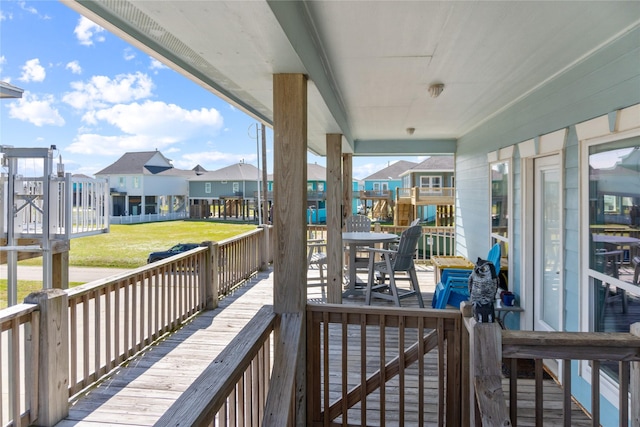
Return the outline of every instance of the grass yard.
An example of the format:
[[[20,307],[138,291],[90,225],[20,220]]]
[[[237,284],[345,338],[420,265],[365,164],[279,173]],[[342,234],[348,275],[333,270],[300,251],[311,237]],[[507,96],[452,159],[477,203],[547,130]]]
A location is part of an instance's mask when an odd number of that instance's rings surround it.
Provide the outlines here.
[[[69,242],[71,246],[69,264],[72,266],[114,268],[136,268],[145,264],[149,253],[155,251],[165,250],[178,243],[200,243],[206,241],[219,241],[256,229],[255,224],[241,224],[225,222],[199,221],[188,220],[124,225],[111,225],[110,233],[73,239]],[[41,257],[20,262],[21,265],[41,265]]]
[[[23,302],[25,297],[31,293],[42,289],[42,281],[33,281],[19,280],[18,283],[17,300],[19,303]],[[0,279],[0,309],[7,307],[7,299],[8,295],[7,290],[7,279]],[[79,282],[70,282],[69,285],[71,287],[77,286],[83,284]]]

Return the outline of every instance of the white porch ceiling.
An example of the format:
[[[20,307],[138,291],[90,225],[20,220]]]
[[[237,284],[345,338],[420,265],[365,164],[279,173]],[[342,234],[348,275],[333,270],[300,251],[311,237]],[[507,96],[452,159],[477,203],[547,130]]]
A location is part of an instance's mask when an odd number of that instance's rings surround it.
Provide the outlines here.
[[[326,133],[343,133],[343,151],[358,154],[433,154],[453,151],[455,140],[608,43],[640,25],[640,1],[628,1],[268,1],[62,0],[64,3],[270,126],[273,118],[272,74],[279,73],[304,73],[309,76],[308,139],[309,150],[324,156]],[[445,83],[445,90],[439,98],[431,98],[426,90],[432,83]],[[407,135],[406,128],[415,128],[413,135]]]

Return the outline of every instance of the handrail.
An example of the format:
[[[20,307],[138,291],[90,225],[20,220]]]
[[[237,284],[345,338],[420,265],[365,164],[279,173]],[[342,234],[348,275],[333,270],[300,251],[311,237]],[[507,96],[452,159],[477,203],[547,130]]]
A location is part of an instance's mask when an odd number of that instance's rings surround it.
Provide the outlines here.
[[[212,303],[230,292],[257,272],[269,259],[274,238],[268,225],[256,230],[215,243],[210,243],[179,255],[70,289],[58,290],[68,313],[69,326],[61,339],[66,350],[58,352],[61,360],[68,358],[69,371],[64,373],[66,389],[60,389],[67,396],[55,396],[64,402],[102,378],[138,352],[180,326],[192,316],[205,309],[216,307]],[[0,334],[13,336],[8,346],[0,346],[0,378],[11,379],[12,392],[0,389],[5,400],[10,395],[12,411],[14,406],[23,408],[22,423],[34,422],[37,410],[37,395],[39,389],[36,365],[59,372],[60,366],[49,366],[50,360],[43,361],[37,343],[39,307],[34,304],[22,304],[0,310]],[[21,363],[27,354],[30,358],[26,367],[8,361],[8,354]],[[7,425],[8,412],[0,408],[0,424]]]
[[[419,249],[416,253],[416,262],[426,262],[434,256],[451,256],[455,255],[455,227],[447,226],[441,226],[437,227],[429,226],[422,226],[423,232],[418,245]],[[326,225],[321,225],[309,224],[307,227],[309,238],[317,238],[326,239],[327,233]],[[399,235],[409,226],[380,226],[377,223],[374,227],[379,226],[381,231]]]
[[[476,324],[471,317],[471,308],[467,303],[463,303],[461,308],[464,318],[465,330],[470,334],[465,340],[470,344],[463,347],[463,361],[468,365],[463,367],[463,387],[475,388],[475,393],[465,394],[471,397],[467,406],[473,408],[477,405],[483,420],[486,414],[491,414],[494,420],[501,421],[495,414],[496,399],[484,399],[488,396],[476,387],[479,382],[478,371],[491,370],[491,364],[500,363],[503,359],[511,359],[506,364],[509,369],[509,389],[507,394],[509,401],[509,417],[514,426],[518,416],[518,392],[517,359],[533,359],[535,363],[535,401],[534,416],[540,424],[545,410],[542,397],[543,359],[563,360],[561,381],[563,388],[562,411],[562,425],[572,426],[571,406],[573,397],[572,392],[572,361],[588,361],[591,371],[591,416],[595,423],[600,424],[600,363],[608,361],[619,362],[619,416],[621,425],[626,425],[629,415],[634,426],[640,422],[640,323],[632,324],[630,333],[576,332],[553,332],[500,330],[497,324]],[[485,330],[487,326],[501,332],[495,342],[488,338]],[[503,396],[502,384],[493,382],[493,396]],[[468,422],[473,426],[475,415],[471,410]],[[495,351],[490,343],[493,343],[499,347]],[[489,351],[489,356],[483,355],[483,351]],[[484,334],[480,339],[475,335]]]
[[[460,388],[461,314],[454,310],[441,310],[319,304],[307,304],[307,317],[307,425],[332,425],[339,416],[343,420],[349,418],[349,424],[369,425],[368,420],[381,420],[390,412],[400,425],[410,424],[423,425],[425,419],[437,419],[438,424],[460,425],[460,414],[465,408],[459,404],[463,395]],[[420,387],[407,378],[424,378],[427,374],[426,366],[430,367],[438,389],[437,401],[426,406],[425,380]],[[384,397],[393,390],[394,399],[390,400]],[[434,413],[427,415],[427,407]],[[409,382],[414,390],[409,391]]]
[[[296,374],[303,325],[301,315],[297,313],[285,313],[280,316],[280,324],[279,333],[276,337],[275,348],[275,353],[278,358],[278,363],[274,366],[264,411],[263,427],[280,427],[291,424],[287,422],[295,415],[295,396]]]
[[[245,395],[251,396],[252,388],[260,389],[261,382],[268,382],[270,375],[271,367],[268,362],[270,353],[270,340],[276,324],[276,315],[273,311],[271,306],[264,306],[249,322],[231,342],[173,404],[155,424],[155,426],[207,426],[211,424],[220,410],[224,408],[229,398],[237,392],[237,385],[253,363],[262,363],[263,369],[259,378],[253,377],[251,382],[246,382],[244,390]],[[252,402],[250,398],[245,400],[248,405],[263,406],[265,398],[263,395],[259,402]],[[226,422],[228,414],[224,413],[222,416]],[[244,412],[242,408],[238,412]]]
[[[7,412],[0,411],[0,425],[28,425],[34,422],[38,415],[37,410],[38,406],[37,393],[39,382],[38,369],[39,337],[39,309],[37,304],[18,304],[0,311],[0,343],[8,342],[9,346],[0,345],[0,361],[4,362],[0,367],[0,396],[9,396],[9,401],[6,407]]]

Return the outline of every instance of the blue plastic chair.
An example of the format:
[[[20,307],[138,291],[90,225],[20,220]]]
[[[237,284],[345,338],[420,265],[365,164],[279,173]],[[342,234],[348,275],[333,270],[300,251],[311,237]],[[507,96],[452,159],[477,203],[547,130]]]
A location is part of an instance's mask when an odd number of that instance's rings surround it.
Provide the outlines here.
[[[468,283],[472,270],[454,269],[443,269],[441,276],[441,280],[436,286],[432,303],[432,308],[443,309],[448,305],[459,307],[462,302],[469,300],[469,294]],[[500,269],[501,250],[500,244],[496,243],[492,247],[487,255],[487,260],[493,263],[498,276]]]

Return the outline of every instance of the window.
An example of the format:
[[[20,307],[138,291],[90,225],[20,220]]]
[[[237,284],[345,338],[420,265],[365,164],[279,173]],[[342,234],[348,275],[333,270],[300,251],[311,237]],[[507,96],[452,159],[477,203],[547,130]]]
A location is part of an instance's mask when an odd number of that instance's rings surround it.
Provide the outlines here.
[[[232,185],[233,190],[234,194],[236,194],[240,192],[240,183],[238,182],[234,182]]]
[[[122,188],[126,188],[126,177],[119,177],[118,182],[118,187]]]
[[[582,210],[588,219],[583,230],[587,236],[583,248],[588,285],[590,330],[601,332],[628,332],[631,324],[640,321],[640,312],[631,308],[640,304],[640,287],[633,282],[640,272],[640,136],[587,144],[584,154],[581,178],[583,186]],[[616,381],[618,377],[617,364],[602,364],[602,371]]]
[[[509,162],[499,162],[491,165],[491,232],[492,236],[499,236],[508,239],[509,203]]]
[[[133,180],[133,187],[136,188],[140,188],[140,178],[138,177],[134,177]]]
[[[491,211],[490,209],[491,237],[490,246],[499,243],[501,247],[501,261],[508,264],[510,243],[510,226],[509,222],[511,207],[511,181],[510,160],[503,160],[490,164],[490,181],[491,179],[490,191]],[[514,288],[509,286],[510,278],[509,280],[510,269],[506,269],[501,266],[501,274],[500,276],[501,286],[513,289]]]
[[[209,194],[210,192],[211,194],[211,184],[212,183],[209,182],[205,183],[205,193]]]
[[[420,176],[420,193],[424,195],[424,194],[428,194],[441,193],[442,191],[442,176]]]

